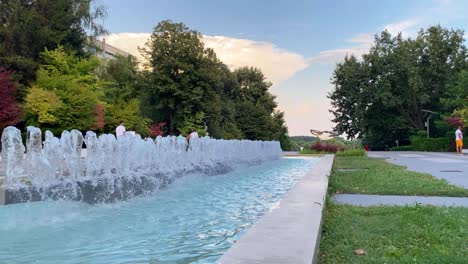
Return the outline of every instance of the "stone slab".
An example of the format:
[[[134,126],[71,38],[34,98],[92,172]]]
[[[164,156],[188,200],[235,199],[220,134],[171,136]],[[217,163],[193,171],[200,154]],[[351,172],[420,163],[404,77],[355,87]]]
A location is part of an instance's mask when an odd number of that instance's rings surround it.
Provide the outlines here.
[[[410,196],[388,195],[374,195],[352,194],[335,194],[332,199],[335,202],[339,204],[347,204],[357,206],[364,206],[364,207],[385,205],[396,206],[416,205],[416,204],[448,207],[452,206],[461,207],[468,207],[468,197],[451,197],[421,196]]]
[[[334,157],[333,155],[325,155],[286,195],[278,204],[278,205],[256,222],[216,263],[223,264],[255,264],[260,263],[283,264],[287,263],[308,264],[317,262],[320,239],[321,228],[329,177]]]

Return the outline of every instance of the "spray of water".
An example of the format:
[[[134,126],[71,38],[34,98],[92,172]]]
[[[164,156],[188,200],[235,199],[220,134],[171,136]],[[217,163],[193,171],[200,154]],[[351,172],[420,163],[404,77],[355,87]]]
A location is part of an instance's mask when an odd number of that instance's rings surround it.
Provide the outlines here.
[[[192,139],[189,145],[185,139],[172,136],[143,139],[138,135],[115,138],[111,133],[98,136],[89,130],[84,137],[79,130],[63,131],[60,138],[55,137],[50,131],[45,131],[45,141],[42,142],[41,129],[31,126],[27,128],[26,154],[19,129],[12,127],[5,128],[1,138],[2,142],[1,160],[6,176],[2,187],[17,191],[18,200],[25,201],[52,199],[69,199],[86,201],[91,203],[124,199],[156,190],[170,183],[174,178],[197,172],[216,174],[231,170],[240,165],[256,164],[281,157],[281,149],[278,141],[223,140],[204,138]]]

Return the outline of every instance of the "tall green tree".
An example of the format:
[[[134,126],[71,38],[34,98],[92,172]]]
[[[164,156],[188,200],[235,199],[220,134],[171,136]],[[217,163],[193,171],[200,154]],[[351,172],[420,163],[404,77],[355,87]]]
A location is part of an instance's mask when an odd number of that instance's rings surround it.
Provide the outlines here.
[[[284,119],[284,113],[276,110],[277,104],[275,100],[275,96],[268,91],[272,84],[267,81],[261,70],[253,67],[242,67],[234,71],[239,86],[238,91],[237,125],[245,138],[253,140],[280,140],[283,149],[291,149],[291,144],[287,135],[287,128]]]
[[[144,98],[146,98],[145,106],[148,108],[144,112],[155,121],[167,121],[169,128],[169,133],[174,134],[183,129],[184,120],[204,112],[213,119],[220,111],[220,92],[222,85],[218,68],[220,63],[212,49],[205,49],[199,32],[191,30],[181,23],[174,23],[170,21],[162,21],[156,26],[144,51],[148,59],[151,71],[145,75],[148,84],[145,88]]]
[[[129,129],[135,130],[141,134],[146,135],[149,131],[149,126],[150,120],[144,117],[141,110],[141,103],[139,89],[140,76],[137,69],[138,64],[135,58],[131,56],[126,57],[122,56],[117,56],[113,59],[104,61],[104,70],[101,70],[100,76],[105,82],[104,97],[105,115],[105,122],[104,131],[111,132],[119,125],[120,121],[124,121]]]

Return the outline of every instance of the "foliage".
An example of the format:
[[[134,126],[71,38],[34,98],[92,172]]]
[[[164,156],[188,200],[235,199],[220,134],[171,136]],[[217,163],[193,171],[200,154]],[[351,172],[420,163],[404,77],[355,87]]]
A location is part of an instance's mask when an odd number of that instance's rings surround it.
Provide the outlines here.
[[[181,127],[181,123],[185,121],[187,116],[193,116],[200,112],[204,112],[204,102],[209,102],[208,98],[215,99],[213,104],[217,105],[219,99],[214,92],[210,91],[213,87],[209,84],[215,84],[217,81],[211,67],[217,60],[212,50],[205,49],[199,32],[188,29],[183,23],[173,23],[169,21],[162,21],[156,26],[144,51],[149,61],[151,70],[147,75],[147,79],[150,83],[145,90],[145,98],[149,101],[146,113],[154,120],[167,121],[170,134],[176,134],[176,127]]]
[[[393,145],[395,140],[406,141],[415,131],[425,129],[424,122],[426,117],[423,110],[430,110],[436,112],[450,113],[455,109],[453,104],[457,99],[449,100],[449,94],[453,94],[455,89],[467,89],[451,83],[459,77],[459,72],[465,67],[466,51],[463,42],[463,31],[449,30],[436,25],[425,30],[421,30],[415,39],[405,39],[399,34],[393,38],[386,30],[375,37],[374,44],[368,53],[363,56],[363,61],[358,61],[354,56],[346,57],[343,62],[338,64],[332,78],[332,83],[336,88],[328,95],[332,102],[335,126],[335,131],[339,133],[345,133],[351,138],[358,137],[364,139],[366,144],[379,145]],[[446,89],[450,84],[453,88],[451,92]]]
[[[15,100],[16,92],[16,87],[12,79],[12,72],[0,67],[0,120],[0,130],[8,126],[17,124],[21,115],[20,108]]]
[[[318,141],[311,146],[311,150],[312,149],[316,151],[321,152],[335,153],[338,151],[342,151],[345,149],[339,147],[335,144],[330,143],[323,141]]]
[[[135,58],[131,56],[126,57],[118,55],[113,59],[105,60],[103,70],[100,72],[99,77],[106,82],[105,94],[107,101],[111,102],[124,101],[137,97],[138,97],[137,84],[139,80],[138,72],[137,70],[138,64]]]
[[[300,148],[304,148],[308,147],[318,140],[318,138],[310,136],[290,136],[289,138],[293,146],[296,150],[300,150]]]
[[[3,23],[0,23],[0,64],[16,72],[22,84],[28,84],[33,80],[40,61],[40,53],[47,49],[52,50],[61,45],[68,51],[76,52],[78,56],[85,56],[84,48],[86,41],[86,34],[99,35],[106,31],[97,21],[105,16],[105,10],[103,6],[96,5],[94,0],[35,0],[29,1],[17,0],[0,1],[0,19]]]
[[[28,91],[28,93],[25,99],[25,105],[26,119],[29,125],[39,126],[42,124],[48,124],[52,125],[56,124],[59,118],[60,111],[63,105],[63,103],[59,96],[52,90],[47,90],[40,88],[36,86],[32,86]]]
[[[164,136],[165,134],[165,130],[166,124],[165,122],[161,122],[159,123],[158,123],[150,125],[150,136],[156,137],[159,136]]]
[[[186,116],[183,121],[179,124],[179,127],[177,127],[178,131],[183,135],[189,135],[191,132],[196,131],[198,132],[200,136],[206,135],[206,131],[203,126],[203,120],[204,114],[205,113],[201,112],[199,113],[198,113],[193,116]]]
[[[426,138],[418,136],[411,136],[410,139],[412,149],[416,151],[423,151],[442,152],[446,152],[451,150],[455,150],[450,148],[451,144],[449,143],[454,140],[450,138]]]
[[[365,150],[361,148],[357,149],[346,149],[343,151],[336,152],[336,156],[366,156],[367,154]]]
[[[144,136],[149,134],[150,130],[149,126],[150,120],[141,116],[140,107],[140,103],[139,99],[135,98],[125,102],[118,102],[114,104],[108,104],[106,111],[106,131],[113,131],[114,128],[119,125],[120,121],[124,121],[127,128],[134,130],[138,132]]]
[[[275,110],[277,106],[275,98],[268,90],[271,85],[259,69],[250,67],[243,67],[231,72],[226,65],[220,62],[213,50],[205,48],[200,33],[187,27],[181,23],[174,23],[170,21],[162,21],[155,28],[143,52],[149,61],[148,70],[142,73],[138,79],[137,86],[142,100],[142,110],[144,115],[150,118],[155,122],[167,122],[169,134],[185,134],[194,129],[203,134],[206,128],[210,136],[217,138],[242,138],[256,140],[280,140],[283,149],[292,149],[288,138],[283,113]]]
[[[283,112],[278,111],[275,97],[268,91],[271,86],[259,68],[245,67],[232,71],[218,59],[214,51],[204,47],[201,33],[188,28],[183,24],[164,20],[156,26],[143,52],[149,62],[144,71],[138,71],[138,63],[134,57],[117,56],[113,59],[100,60],[87,54],[83,49],[83,37],[85,27],[95,33],[102,32],[102,27],[94,21],[104,15],[104,11],[100,6],[92,12],[90,6],[93,0],[59,0],[50,4],[51,17],[63,15],[58,21],[62,23],[44,34],[27,51],[24,38],[36,35],[28,31],[32,25],[29,20],[13,25],[8,23],[0,27],[0,41],[4,41],[2,33],[16,28],[29,27],[23,32],[13,32],[20,38],[6,44],[15,51],[0,49],[0,62],[4,51],[18,60],[23,73],[29,74],[24,83],[28,85],[24,104],[26,124],[34,125],[57,132],[73,128],[103,132],[112,132],[122,119],[129,128],[144,135],[175,134],[186,134],[196,129],[201,136],[208,134],[214,138],[264,140],[278,140],[285,151],[291,149]],[[51,0],[35,0],[28,3],[17,0],[0,4],[12,12],[2,18],[15,20],[14,14],[23,11],[33,16],[31,22],[44,17],[43,7]],[[36,29],[52,27],[48,21],[39,21]],[[62,9],[70,11],[65,15]],[[69,3],[76,5],[70,8]]]
[[[409,145],[405,145],[407,146],[403,146],[393,147],[389,150],[394,151],[414,151],[416,150],[412,147],[414,146]]]
[[[76,128],[82,130],[87,130],[96,126],[96,105],[100,103],[103,96],[103,82],[96,77],[95,71],[99,65],[99,61],[95,58],[83,59],[78,58],[72,53],[68,53],[61,47],[52,51],[47,50],[40,55],[44,63],[38,68],[36,82],[27,92],[27,100],[25,106],[27,124],[36,125],[48,129],[59,131]],[[40,105],[40,109],[35,108]]]
[[[459,120],[458,125],[468,124],[468,107],[463,107],[465,108],[461,108],[454,111],[454,115],[458,117]],[[467,99],[468,101],[468,98]]]
[[[103,104],[99,103],[98,102],[95,106],[94,112],[96,117],[96,119],[95,123],[93,127],[90,128],[93,130],[102,130],[104,127],[106,123],[105,120],[105,107]]]
[[[115,56],[117,58],[105,61],[104,70],[100,73],[100,77],[105,82],[102,82],[105,87],[105,101],[107,106],[105,131],[112,132],[117,125],[123,120],[130,129],[134,130],[143,135],[151,134],[151,127],[147,127],[151,120],[143,116],[140,96],[138,90],[138,85],[141,80],[137,70],[138,64],[135,58],[131,57]]]
[[[320,155],[327,154],[319,151],[317,151],[313,149],[305,148],[299,152],[299,154],[304,155],[318,154]]]

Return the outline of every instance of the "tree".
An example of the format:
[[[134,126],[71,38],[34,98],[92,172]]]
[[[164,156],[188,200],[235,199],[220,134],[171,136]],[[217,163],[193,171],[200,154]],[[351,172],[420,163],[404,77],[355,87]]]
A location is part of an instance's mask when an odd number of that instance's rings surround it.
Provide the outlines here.
[[[103,130],[110,132],[123,120],[127,126],[135,130],[141,134],[146,135],[150,132],[149,119],[143,116],[139,89],[139,83],[141,80],[137,70],[138,64],[135,58],[131,56],[126,57],[120,56],[116,56],[116,58],[106,61],[104,69],[99,76],[104,80],[105,90],[104,89],[106,107],[104,121],[105,125]]]
[[[397,138],[400,142],[408,140],[408,136],[425,129],[425,114],[422,110],[430,110],[436,112],[447,112],[447,105],[443,102],[447,95],[447,87],[465,66],[466,50],[463,44],[463,32],[445,29],[439,26],[435,26],[420,31],[415,39],[405,39],[399,34],[393,38],[386,30],[376,37],[374,44],[368,53],[363,55],[362,61],[358,61],[355,57],[346,57],[344,61],[338,64],[332,78],[332,83],[336,88],[328,95],[332,102],[335,126],[335,131],[347,134],[349,138],[359,137],[365,139],[365,143],[382,144],[392,144]],[[437,116],[434,116],[431,125],[438,124]]]
[[[40,88],[36,86],[32,86],[28,91],[25,101],[26,120],[28,120],[28,125],[40,126],[43,124],[55,125],[59,120],[60,111],[63,106],[63,103],[59,96],[52,90],[47,90]]]
[[[212,112],[217,112],[220,107],[220,98],[216,88],[221,89],[221,83],[218,77],[216,67],[219,63],[213,51],[209,49],[205,49],[199,32],[188,29],[183,23],[173,23],[169,21],[162,21],[156,26],[144,51],[148,59],[151,71],[145,74],[147,84],[144,88],[145,104],[146,108],[145,113],[157,122],[163,121],[167,122],[170,134],[176,134],[176,128],[186,120],[203,111],[208,115]]]
[[[98,119],[96,110],[97,104],[103,104],[103,89],[105,84],[95,73],[100,63],[97,58],[82,59],[71,53],[67,53],[61,46],[57,49],[52,51],[47,50],[41,54],[41,59],[45,62],[39,66],[37,73],[37,79],[33,86],[27,92],[25,107],[27,124],[39,126],[58,132],[67,129],[74,129],[87,130],[96,127]]]
[[[16,87],[12,80],[12,72],[0,67],[0,120],[0,130],[8,126],[17,124],[21,115],[20,109],[15,99],[16,93]]]
[[[219,60],[213,50],[204,48],[200,32],[191,30],[181,23],[174,23],[170,21],[162,21],[155,28],[143,52],[149,61],[148,70],[142,74],[138,82],[138,89],[141,93],[143,110],[144,114],[152,119],[154,123],[164,122],[168,124],[169,134],[186,133],[194,129],[198,130],[203,133],[206,128],[209,135],[218,138],[244,138],[256,140],[281,140],[287,145],[287,128],[284,124],[284,117],[282,113],[275,111],[277,104],[274,97],[268,90],[271,85],[259,69],[250,67],[244,67],[231,72],[228,67]]]
[[[40,53],[47,49],[52,50],[61,45],[65,50],[74,52],[79,56],[85,56],[86,34],[99,35],[105,32],[104,28],[97,21],[105,16],[105,10],[102,6],[94,5],[94,0],[11,0],[7,1],[0,1],[0,50],[0,65],[15,71],[19,80],[25,85],[34,80],[36,71],[40,62]]]
[[[284,149],[291,149],[291,144],[287,135],[287,128],[284,119],[284,113],[275,110],[277,106],[274,96],[267,90],[271,87],[271,83],[267,81],[261,70],[253,67],[242,67],[234,71],[239,87],[237,91],[239,100],[237,112],[238,116],[237,121],[237,125],[242,132],[245,138],[255,140],[279,140]]]

